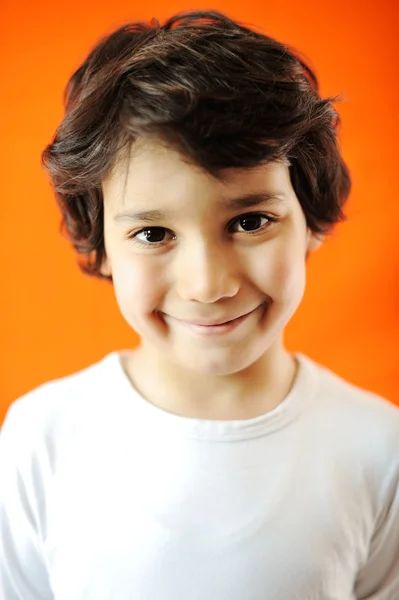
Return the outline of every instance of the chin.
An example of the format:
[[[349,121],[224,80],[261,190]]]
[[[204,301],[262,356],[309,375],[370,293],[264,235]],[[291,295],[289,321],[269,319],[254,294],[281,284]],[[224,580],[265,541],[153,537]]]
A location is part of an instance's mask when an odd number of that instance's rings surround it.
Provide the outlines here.
[[[253,365],[265,354],[265,350],[263,349],[259,352],[248,353],[248,349],[245,353],[245,358],[243,351],[237,351],[234,355],[224,356],[219,352],[215,352],[213,357],[211,351],[208,350],[203,356],[192,354],[191,360],[187,361],[187,354],[183,357],[176,357],[176,361],[184,368],[205,376],[221,377],[236,374],[246,370]]]

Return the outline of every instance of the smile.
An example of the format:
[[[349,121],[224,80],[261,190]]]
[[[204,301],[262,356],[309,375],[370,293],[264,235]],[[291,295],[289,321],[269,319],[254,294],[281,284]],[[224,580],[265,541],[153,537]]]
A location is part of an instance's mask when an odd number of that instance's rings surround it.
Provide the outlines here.
[[[216,325],[201,325],[194,323],[184,321],[176,320],[178,322],[185,328],[189,330],[194,333],[202,335],[218,335],[228,333],[238,328],[242,324],[248,321],[252,315],[264,306],[262,304],[255,309],[250,312],[230,321]]]

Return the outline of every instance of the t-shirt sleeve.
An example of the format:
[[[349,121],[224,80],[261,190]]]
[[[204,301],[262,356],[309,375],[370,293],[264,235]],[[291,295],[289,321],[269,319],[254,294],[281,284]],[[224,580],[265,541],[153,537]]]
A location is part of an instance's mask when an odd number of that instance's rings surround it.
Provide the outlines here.
[[[14,403],[9,409],[0,433],[0,600],[53,600],[40,537],[37,510],[37,498],[35,498],[35,462],[29,441],[29,417],[16,410]]]
[[[390,483],[384,493],[386,499],[382,506],[375,530],[370,543],[368,557],[358,574],[355,587],[355,596],[357,600],[399,600],[399,465],[393,477],[390,477]]]

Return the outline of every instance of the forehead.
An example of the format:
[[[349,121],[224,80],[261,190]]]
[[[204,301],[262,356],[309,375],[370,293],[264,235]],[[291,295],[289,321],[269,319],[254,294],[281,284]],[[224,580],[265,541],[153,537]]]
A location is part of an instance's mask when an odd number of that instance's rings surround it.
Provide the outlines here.
[[[105,202],[120,207],[132,202],[169,200],[190,199],[194,200],[205,197],[222,199],[239,196],[243,191],[249,193],[263,191],[277,195],[282,194],[287,195],[292,192],[288,166],[281,162],[273,162],[250,168],[228,168],[223,170],[217,178],[206,172],[197,165],[190,163],[187,158],[164,142],[149,138],[134,144],[129,153],[119,160],[112,172],[102,185]]]

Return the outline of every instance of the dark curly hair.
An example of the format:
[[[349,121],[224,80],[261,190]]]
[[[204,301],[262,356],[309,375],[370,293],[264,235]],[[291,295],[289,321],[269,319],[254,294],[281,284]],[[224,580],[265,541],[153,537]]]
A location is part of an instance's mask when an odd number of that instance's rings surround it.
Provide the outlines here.
[[[215,177],[221,177],[223,169],[230,167],[251,167],[275,160],[288,161],[292,186],[301,205],[309,228],[315,234],[328,234],[336,222],[347,219],[342,210],[351,188],[350,176],[339,150],[336,131],[341,119],[331,103],[342,98],[320,98],[317,77],[297,51],[216,11],[185,11],[170,18],[161,25],[155,17],[149,23],[139,22],[125,24],[98,42],[69,80],[64,93],[65,115],[52,140],[42,152],[42,165],[48,173],[62,216],[61,228],[80,256],[79,265],[83,273],[111,280],[99,272],[105,256],[103,229],[103,206],[102,183],[138,137],[154,133],[187,159]]]

